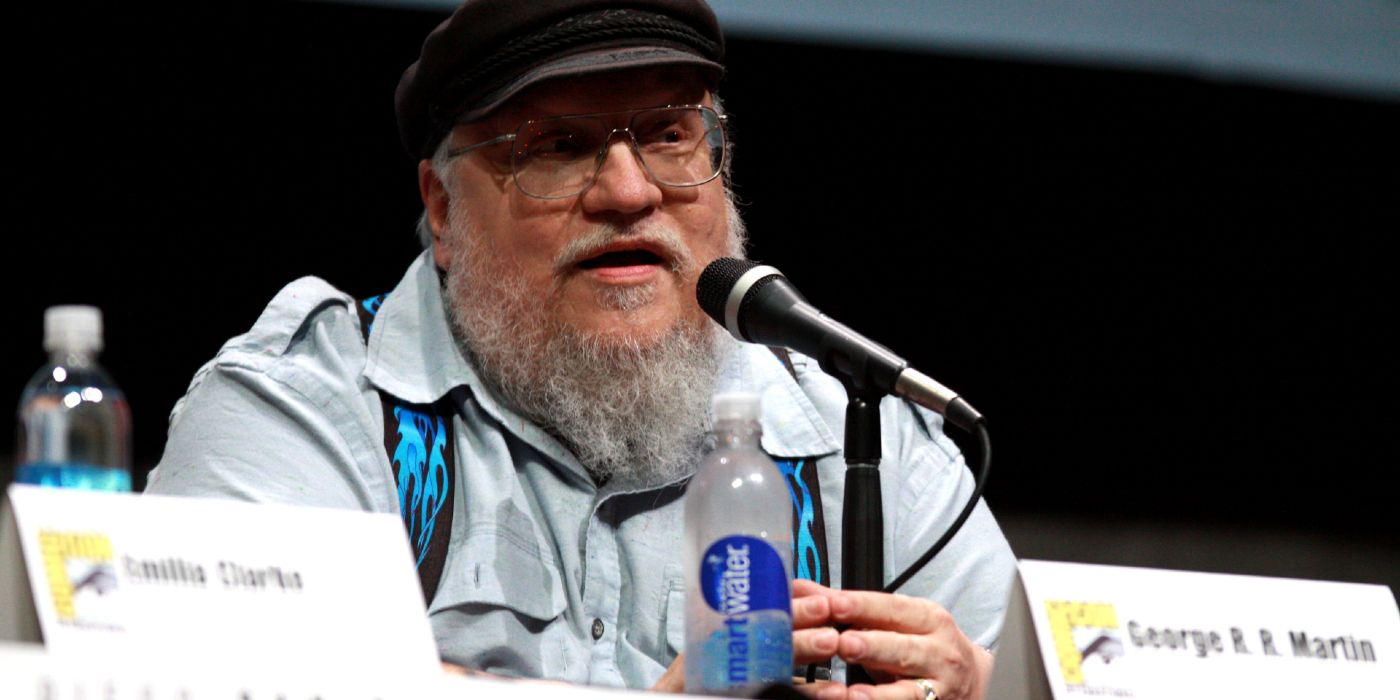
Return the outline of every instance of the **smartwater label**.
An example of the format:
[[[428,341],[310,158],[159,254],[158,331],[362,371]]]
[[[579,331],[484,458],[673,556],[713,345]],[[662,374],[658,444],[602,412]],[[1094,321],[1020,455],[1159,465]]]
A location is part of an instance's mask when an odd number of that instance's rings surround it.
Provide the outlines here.
[[[706,550],[700,568],[701,587],[708,607],[724,616],[723,626],[711,635],[705,646],[706,667],[703,674],[708,688],[731,688],[791,680],[792,664],[790,586],[783,561],[775,548],[761,539],[745,536],[733,536],[718,540]]]

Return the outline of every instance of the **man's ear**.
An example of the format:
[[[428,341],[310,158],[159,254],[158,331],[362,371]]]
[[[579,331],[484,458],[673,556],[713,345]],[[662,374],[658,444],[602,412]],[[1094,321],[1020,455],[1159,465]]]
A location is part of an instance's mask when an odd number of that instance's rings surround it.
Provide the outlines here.
[[[424,206],[427,224],[432,232],[432,243],[435,262],[438,268],[446,270],[452,255],[444,241],[443,234],[446,229],[450,195],[445,185],[435,172],[430,159],[422,159],[418,167],[418,176],[421,200]]]

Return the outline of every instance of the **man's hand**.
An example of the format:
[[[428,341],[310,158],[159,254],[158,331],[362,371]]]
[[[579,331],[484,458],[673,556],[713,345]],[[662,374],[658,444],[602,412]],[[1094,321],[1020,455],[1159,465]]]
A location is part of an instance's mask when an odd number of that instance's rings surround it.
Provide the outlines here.
[[[847,686],[832,682],[797,687],[820,700],[925,700],[925,690],[916,680],[930,680],[940,700],[982,700],[994,661],[991,654],[966,638],[945,608],[928,600],[878,592],[833,590],[806,580],[794,581],[794,654],[798,663],[822,662],[835,655],[852,664],[860,664],[877,680],[877,684]],[[838,634],[837,625],[850,626]]]
[[[680,693],[684,692],[684,655],[680,654],[672,663],[654,685],[649,690],[656,692]]]

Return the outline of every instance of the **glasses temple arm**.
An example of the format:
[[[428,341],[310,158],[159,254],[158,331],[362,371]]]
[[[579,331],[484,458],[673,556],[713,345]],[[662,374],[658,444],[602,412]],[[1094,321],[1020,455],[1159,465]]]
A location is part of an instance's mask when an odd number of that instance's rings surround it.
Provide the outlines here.
[[[446,154],[446,158],[455,158],[478,149],[510,141],[514,141],[516,137],[516,133],[507,133],[485,141],[449,150]]]

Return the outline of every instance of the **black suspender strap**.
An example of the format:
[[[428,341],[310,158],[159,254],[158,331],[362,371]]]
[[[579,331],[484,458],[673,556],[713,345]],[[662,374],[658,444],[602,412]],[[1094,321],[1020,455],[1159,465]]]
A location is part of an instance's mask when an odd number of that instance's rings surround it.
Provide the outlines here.
[[[442,576],[451,535],[456,472],[455,464],[454,413],[449,396],[434,404],[414,404],[402,401],[387,392],[380,391],[384,417],[384,444],[396,481],[401,513],[412,550],[425,601],[430,606]],[[357,306],[366,343],[376,314],[385,297],[381,295],[363,301]]]
[[[792,499],[793,507],[794,577],[814,581],[825,586],[831,585],[825,523],[821,498],[821,487],[817,472],[816,460],[811,458],[781,458],[770,455],[784,476]],[[788,350],[781,347],[769,347],[793,379],[797,379],[796,370]]]
[[[830,581],[825,524],[821,503],[821,494],[815,459],[787,459],[770,456],[783,474],[793,501],[794,578],[808,579],[829,587]]]

